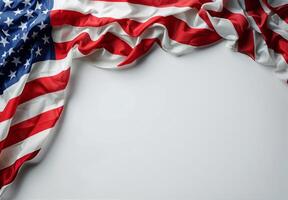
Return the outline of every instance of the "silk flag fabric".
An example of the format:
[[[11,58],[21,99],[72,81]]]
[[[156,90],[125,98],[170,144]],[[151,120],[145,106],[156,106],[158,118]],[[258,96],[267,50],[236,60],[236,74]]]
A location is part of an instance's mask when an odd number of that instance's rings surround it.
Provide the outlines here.
[[[73,65],[73,59],[88,56],[98,67],[105,68],[123,69],[132,65],[153,47],[157,46],[174,55],[180,55],[188,53],[199,47],[207,47],[223,40],[227,41],[232,50],[246,54],[257,62],[274,68],[274,74],[286,83],[288,78],[287,64],[288,60],[288,0],[160,0],[71,0],[67,1],[55,0],[0,0],[0,200],[4,193],[15,180],[20,169],[27,161],[37,158],[46,141],[50,138],[65,105],[65,92],[70,78],[70,69]]]

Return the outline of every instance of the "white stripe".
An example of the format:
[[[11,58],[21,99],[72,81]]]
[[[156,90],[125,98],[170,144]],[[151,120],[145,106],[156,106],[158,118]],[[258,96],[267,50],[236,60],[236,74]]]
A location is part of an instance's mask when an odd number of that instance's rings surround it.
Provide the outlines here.
[[[275,64],[276,64],[271,55],[271,52],[268,47],[263,37],[260,33],[254,31],[253,33],[254,41],[255,57],[255,61],[261,64],[271,66],[275,66]]]
[[[129,68],[129,67],[134,65],[137,60],[131,63],[120,67],[116,66],[123,62],[126,58],[126,57],[121,56],[112,54],[102,47],[101,49],[97,49],[94,51],[90,53],[92,54],[86,55],[82,54],[78,49],[73,49],[73,52],[74,58],[81,59],[82,62],[85,62],[92,66],[103,69],[118,69]],[[165,49],[164,50],[175,55],[182,55],[190,52],[194,50],[195,49],[191,46],[180,44],[175,42],[175,46],[173,47],[173,51]]]
[[[276,14],[271,11],[263,2],[264,1],[260,0],[260,3],[263,9],[268,16],[269,14],[269,20],[267,20],[268,27],[274,32],[277,33],[287,40],[288,40],[288,24],[281,18]]]
[[[69,68],[69,64],[67,59],[63,59],[59,60],[50,60],[38,62],[32,65],[32,69],[29,76],[28,81],[30,81],[36,79],[40,77],[45,77],[57,75],[59,73]]]
[[[12,125],[16,124],[36,116],[42,113],[59,107],[64,105],[65,95],[65,88],[64,90],[44,95],[42,95],[27,102],[18,106],[15,114],[12,121]]]
[[[0,97],[0,113],[4,109],[6,105],[9,100],[20,95],[25,85],[25,83],[34,80],[38,78],[51,76],[56,75],[62,71],[68,69],[69,65],[68,61],[71,59],[64,59],[62,60],[51,60],[43,61],[36,63],[32,64],[31,72],[28,74],[23,75],[20,80],[16,83],[12,85],[4,91],[4,92]]]
[[[10,125],[12,120],[10,119],[5,121],[4,121],[0,123],[0,141],[1,141],[5,138],[6,138],[9,131]]]
[[[269,48],[266,43],[258,26],[252,17],[249,17],[249,21],[252,26],[257,32],[254,32],[255,57],[255,61],[261,64],[275,67],[274,72],[274,73],[278,78],[282,80],[287,81],[288,77],[288,64],[284,58],[282,54],[277,53],[272,49]],[[269,15],[268,26],[270,30],[276,33],[277,33],[287,40],[288,38],[288,27],[287,23],[283,20],[276,14],[270,14],[272,13],[270,9],[260,0],[260,3],[265,13]],[[280,6],[281,2],[281,1],[277,0],[279,1],[274,1],[274,3],[273,7]],[[269,5],[271,2],[268,1]]]
[[[3,200],[5,200],[5,195],[7,191],[7,190],[10,186],[12,184],[10,184],[3,186],[0,190],[0,198],[4,197],[3,198]],[[6,199],[8,199],[7,197]]]
[[[271,11],[264,3],[262,0],[259,0],[259,2],[265,13],[269,14]]]
[[[223,10],[224,5],[223,4],[222,0],[213,0],[215,1],[208,2],[202,5],[202,9],[203,9],[207,11],[208,10],[219,12],[219,11]]]
[[[99,49],[97,49],[92,53],[89,55],[83,55],[78,49],[74,49],[73,52],[73,57],[81,59],[81,62],[84,62],[92,66],[99,68],[112,69],[118,69],[117,65],[125,60],[126,57],[118,55],[113,54],[103,48]],[[77,65],[77,62],[74,64]]]
[[[268,0],[267,2],[273,7],[277,7],[282,6],[288,4],[287,0]]]
[[[272,49],[268,48],[268,47],[263,37],[260,33],[254,31],[253,33],[254,37],[255,57],[255,61],[261,64],[274,67],[274,73],[279,79],[287,81],[288,77],[288,65],[284,58],[282,54],[277,53]]]
[[[113,54],[112,54],[105,49],[104,48],[98,49],[97,49],[89,54],[90,55],[85,55],[80,52],[77,48],[74,48],[73,51],[74,58],[81,59],[81,61],[89,63],[89,65],[99,68],[106,69],[118,69],[129,68],[129,67],[134,65],[137,60],[131,63],[124,66],[119,67],[116,65],[118,65],[123,62],[126,58],[126,57]],[[196,49],[192,46],[182,44],[175,42],[172,39],[170,49],[166,48],[167,46],[166,44],[162,46],[164,51],[176,55],[182,55],[190,52]]]
[[[254,31],[253,31],[255,55],[255,61],[261,64],[274,67],[274,72],[278,78],[282,79],[283,80],[287,80],[288,78],[288,64],[285,60],[282,54],[277,53],[272,49],[269,48],[266,43],[260,30],[258,26],[252,17],[249,16],[249,22],[252,27],[253,27]]]
[[[268,26],[271,30],[280,35],[287,40],[288,40],[288,24],[277,15],[276,14],[270,17],[272,18],[272,19],[268,21]]]
[[[8,101],[13,98],[19,95],[22,91],[29,76],[30,75],[26,74],[22,76],[18,82],[12,85],[6,89],[4,91],[2,95],[0,95],[0,111],[1,113],[4,109]]]
[[[52,93],[51,93],[37,97],[29,101],[18,106],[16,112],[12,118],[2,122],[0,122],[0,141],[4,140],[6,138],[9,131],[9,127],[16,124],[29,119],[38,115],[42,113],[59,107],[64,105],[65,95],[65,90],[64,90],[56,92]]]
[[[244,2],[240,0],[234,1],[228,1],[220,0],[223,5],[224,3],[224,7],[228,10],[233,13],[241,14],[241,15],[245,16],[244,10],[242,10],[246,7],[243,7],[242,3]]]
[[[14,145],[8,147],[2,150],[0,154],[0,161],[1,159],[0,165],[0,169],[2,169],[10,166],[17,161],[17,160],[26,155],[40,149],[47,138],[53,134],[50,134],[52,129],[51,128],[44,131],[38,133]]]
[[[213,17],[207,11],[207,14],[215,30],[221,37],[225,39],[234,41],[238,40],[238,34],[232,22],[229,20],[225,18]],[[223,5],[224,7],[222,0],[218,0],[211,2],[203,5],[203,9],[209,11],[209,10],[217,12],[222,12],[223,10]],[[242,14],[240,7],[239,9],[240,5],[231,3],[226,5],[230,9],[231,13],[233,10],[235,13]]]
[[[239,39],[238,34],[234,26],[230,20],[224,18],[212,17],[211,17],[209,13],[208,16],[214,28],[219,35],[223,38],[227,40],[230,40],[235,41]]]
[[[198,13],[199,11],[197,9],[191,8],[191,10],[188,10],[188,11],[173,15],[175,17],[183,21],[192,28],[203,28],[211,30],[210,29],[210,28],[204,20],[200,17]]]
[[[132,37],[125,32],[122,28],[117,22],[113,22],[113,23],[108,24],[100,28],[96,27],[88,27],[90,28],[82,27],[76,27],[68,25],[67,26],[59,27],[55,27],[52,32],[52,36],[54,41],[58,43],[66,42],[72,40],[78,36],[82,33],[88,33],[91,39],[91,40],[95,41],[99,40],[101,36],[105,35],[107,32],[112,33],[126,42],[133,48],[142,41],[138,38],[144,39],[149,38],[158,38],[162,35],[167,31],[166,27],[160,24],[155,23],[143,32],[140,36],[136,37]],[[165,27],[164,31],[161,27]],[[167,39],[171,40],[169,37]]]
[[[132,48],[139,44],[142,39],[149,38],[158,38],[161,42],[163,50],[164,50],[170,53],[178,55],[187,53],[194,49],[195,47],[177,42],[173,40],[169,37],[167,29],[164,25],[155,23],[147,29],[138,37],[132,37],[126,33],[118,23],[116,22],[109,24],[101,27],[101,31],[96,27],[91,27],[87,28],[83,27],[65,26],[63,27],[55,27],[52,32],[52,36],[54,41],[59,43],[73,40],[75,38],[80,34],[84,32],[88,33],[91,39],[94,41],[98,40],[100,37],[108,32],[112,33],[120,38],[124,41],[128,43]],[[78,54],[81,55],[83,54]]]
[[[145,21],[149,18],[157,16],[168,16],[184,12],[191,9],[191,7],[156,7],[136,4],[124,2],[106,2],[102,1],[82,0],[70,0],[68,1],[54,1],[53,10],[68,10],[77,11],[85,14],[89,13],[100,18],[105,17],[115,18],[119,19],[126,18],[132,19],[141,22]]]

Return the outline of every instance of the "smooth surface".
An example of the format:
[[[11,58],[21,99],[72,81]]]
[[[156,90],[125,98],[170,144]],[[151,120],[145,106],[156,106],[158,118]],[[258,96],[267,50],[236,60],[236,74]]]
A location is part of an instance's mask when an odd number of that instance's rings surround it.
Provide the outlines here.
[[[121,71],[101,70],[90,65],[86,66],[80,61],[75,64],[70,89],[69,103],[59,125],[57,134],[48,152],[40,164],[26,166],[15,185],[13,200],[38,199],[109,199],[133,200],[137,199],[164,200],[192,200],[288,200],[288,87],[281,82],[265,67],[259,65],[246,56],[232,52],[221,44],[216,46],[196,51],[183,57],[174,57],[158,49],[152,52],[135,67]]]

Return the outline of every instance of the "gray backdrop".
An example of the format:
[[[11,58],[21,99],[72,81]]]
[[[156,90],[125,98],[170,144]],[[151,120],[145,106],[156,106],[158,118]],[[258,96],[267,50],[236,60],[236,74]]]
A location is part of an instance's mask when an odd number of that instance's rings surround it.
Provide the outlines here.
[[[26,166],[15,185],[14,200],[33,199],[85,199],[158,200],[193,200],[288,200],[288,88],[275,77],[267,67],[260,66],[246,56],[232,52],[221,44],[210,48],[196,51],[191,54],[178,58],[157,49],[131,69],[120,71],[102,70],[80,61],[74,62],[73,75],[71,82],[70,100],[58,128],[57,134],[41,164]]]

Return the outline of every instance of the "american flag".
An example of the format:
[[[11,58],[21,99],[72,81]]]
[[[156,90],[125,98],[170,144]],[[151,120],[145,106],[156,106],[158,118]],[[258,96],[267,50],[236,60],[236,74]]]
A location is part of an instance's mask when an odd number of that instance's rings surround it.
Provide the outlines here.
[[[222,40],[226,40],[232,50],[246,54],[257,62],[274,68],[274,73],[282,80],[287,81],[288,75],[287,66],[288,58],[288,0],[118,0],[14,0],[0,0],[0,111],[0,200],[5,191],[15,179],[20,168],[28,161],[36,158],[46,141],[52,136],[52,132],[63,110],[65,103],[65,95],[70,75],[70,68],[73,64],[73,59],[86,56],[98,66],[104,68],[123,68],[134,64],[136,60],[145,54],[154,46],[158,45],[165,51],[177,55],[181,55],[192,51],[196,48],[212,45]]]

